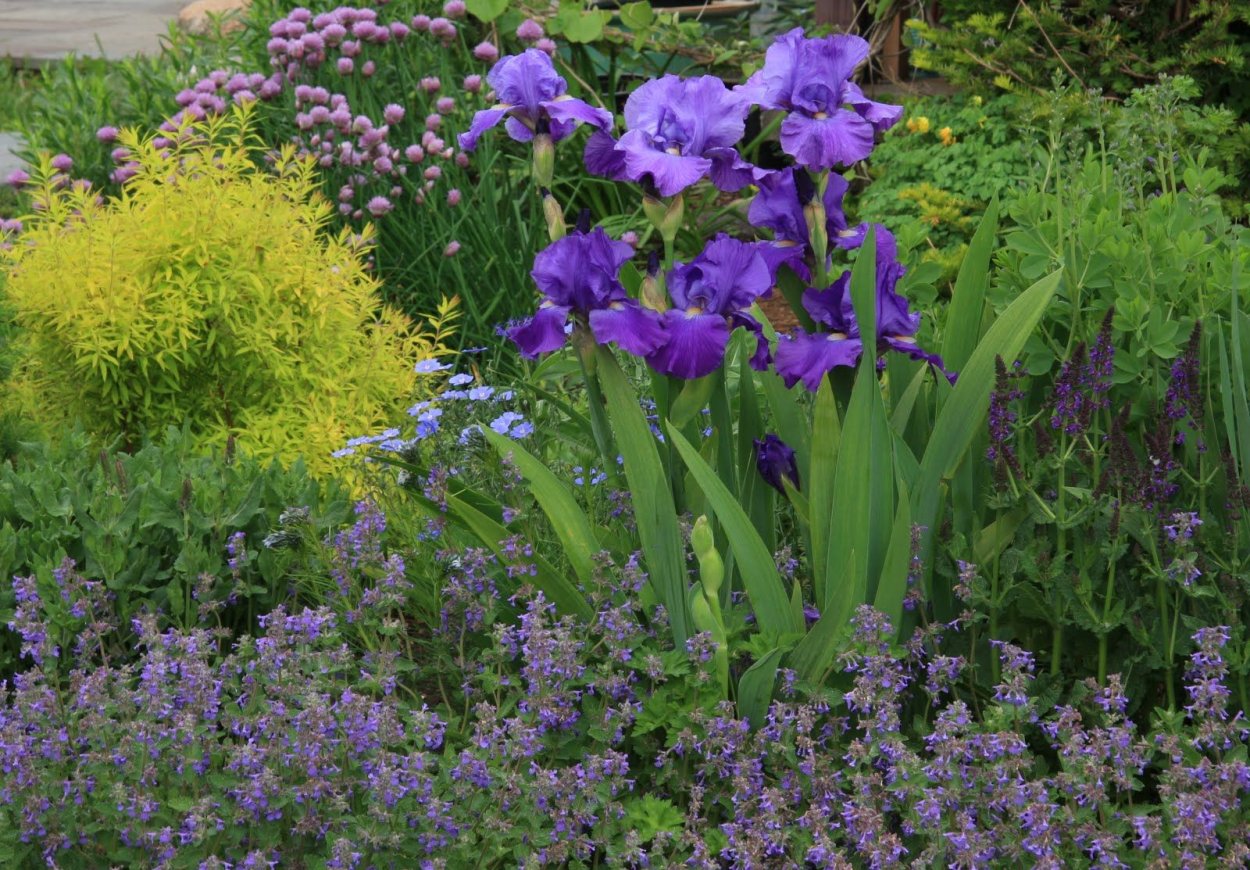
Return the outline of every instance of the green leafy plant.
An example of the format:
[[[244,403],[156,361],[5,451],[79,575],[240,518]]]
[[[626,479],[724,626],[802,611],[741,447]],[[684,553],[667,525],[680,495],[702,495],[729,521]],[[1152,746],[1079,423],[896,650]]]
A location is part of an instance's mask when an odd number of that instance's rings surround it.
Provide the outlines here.
[[[251,630],[256,616],[287,600],[292,577],[308,555],[297,547],[267,547],[262,544],[271,534],[294,546],[306,537],[314,542],[349,518],[350,502],[347,487],[332,480],[316,480],[299,461],[288,467],[260,461],[243,453],[203,455],[188,433],[171,428],[159,443],[149,442],[129,454],[115,449],[96,450],[85,434],[73,434],[58,445],[32,443],[20,450],[11,462],[0,463],[0,576],[34,576],[42,589],[55,589],[53,574],[67,557],[86,575],[100,582],[114,599],[122,625],[145,609],[162,611],[173,624],[186,627],[197,625],[209,604],[225,608],[215,619],[242,631]],[[12,618],[14,599],[8,584],[0,589],[0,624]],[[0,650],[0,672],[11,673],[16,661],[16,647],[6,643]]]
[[[260,456],[305,456],[313,470],[327,470],[331,452],[347,438],[387,422],[395,396],[407,396],[416,386],[413,364],[433,349],[452,310],[446,307],[434,334],[420,331],[398,313],[378,307],[364,257],[370,235],[326,234],[330,206],[314,194],[313,166],[287,149],[269,171],[261,167],[245,111],[181,130],[179,145],[167,151],[131,132],[122,139],[140,167],[121,197],[102,204],[82,185],[63,189],[47,162],[38,175],[40,211],[28,218],[24,234],[6,256],[5,296],[18,328],[19,361],[11,389],[32,417],[52,430],[76,421],[105,441],[119,434],[130,445],[168,425],[185,425],[200,443],[224,448],[228,440]]]

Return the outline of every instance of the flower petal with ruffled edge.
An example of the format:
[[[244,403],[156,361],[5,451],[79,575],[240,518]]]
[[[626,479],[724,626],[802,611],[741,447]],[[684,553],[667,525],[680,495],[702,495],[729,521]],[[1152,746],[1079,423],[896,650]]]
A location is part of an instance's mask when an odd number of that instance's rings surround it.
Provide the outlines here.
[[[588,172],[617,181],[627,180],[624,154],[616,149],[617,140],[607,133],[596,129],[587,139],[583,156],[584,164]]]
[[[533,359],[544,353],[555,351],[564,345],[566,338],[565,327],[570,309],[565,306],[559,306],[544,302],[533,317],[507,330],[507,335],[517,346],[522,356],[528,359]]]
[[[706,376],[715,370],[723,360],[730,333],[730,329],[723,315],[705,314],[693,314],[672,308],[661,315],[667,339],[665,343],[646,359],[656,372],[689,380]]]
[[[510,107],[495,107],[488,109],[480,110],[476,112],[471,122],[469,130],[458,135],[458,143],[461,149],[466,152],[472,152],[476,147],[480,138],[485,132],[499,124],[506,116]]]
[[[652,353],[664,343],[666,336],[657,313],[641,307],[633,300],[614,301],[605,308],[592,310],[589,315],[589,324],[597,342],[601,344],[615,343],[630,354],[644,357]]]
[[[603,132],[610,131],[613,125],[613,115],[605,109],[592,106],[582,100],[570,96],[566,94],[554,100],[540,104],[553,123],[552,128],[554,139],[558,140],[567,134],[562,131],[566,128],[570,133],[576,124],[587,124]],[[560,137],[555,135],[556,125],[560,125],[562,129]]]
[[[601,227],[596,227],[589,233],[572,233],[550,244],[537,254],[530,274],[539,290],[552,302],[584,312],[604,307],[612,301],[626,298],[626,294],[617,277],[621,266],[633,256],[633,248],[626,243],[612,239]]]
[[[824,376],[833,369],[840,366],[853,367],[858,363],[862,350],[862,340],[837,333],[822,333],[812,334],[798,329],[793,335],[781,337],[774,356],[775,368],[788,388],[801,381],[806,389],[812,392],[817,391]]]
[[[769,343],[764,333],[762,325],[749,313],[739,311],[731,315],[730,322],[732,327],[742,327],[753,333],[756,341],[756,347],[748,363],[753,370],[761,372],[766,371],[772,360],[772,355]]]
[[[873,149],[875,132],[872,125],[852,111],[838,108],[826,117],[820,118],[794,113],[787,116],[781,126],[780,139],[783,150],[802,165],[815,170],[827,170],[839,165],[848,166],[869,156]]]
[[[656,149],[653,145],[650,136],[642,130],[628,130],[618,142],[616,148],[624,157],[624,174],[628,179],[636,181],[650,180],[661,196],[668,197],[676,194],[699,181],[708,174],[712,167],[712,160],[699,156],[687,156]]]
[[[872,124],[875,129],[880,132],[884,131],[895,125],[901,119],[904,110],[902,106],[876,102],[867,98],[856,84],[852,82],[848,82],[845,89],[844,99],[859,115]]]

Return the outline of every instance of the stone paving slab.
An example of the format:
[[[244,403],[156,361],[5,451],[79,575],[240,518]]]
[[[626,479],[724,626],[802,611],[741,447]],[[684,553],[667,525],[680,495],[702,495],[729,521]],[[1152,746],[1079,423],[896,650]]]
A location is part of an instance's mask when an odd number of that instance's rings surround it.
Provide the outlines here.
[[[36,63],[56,59],[72,52],[81,55],[115,59],[134,54],[157,54],[160,49],[159,37],[167,33],[170,22],[175,20],[186,0],[0,0],[0,56]]]
[[[13,171],[24,166],[23,162],[14,154],[23,146],[21,140],[15,134],[0,132],[0,184],[4,184],[4,179]]]

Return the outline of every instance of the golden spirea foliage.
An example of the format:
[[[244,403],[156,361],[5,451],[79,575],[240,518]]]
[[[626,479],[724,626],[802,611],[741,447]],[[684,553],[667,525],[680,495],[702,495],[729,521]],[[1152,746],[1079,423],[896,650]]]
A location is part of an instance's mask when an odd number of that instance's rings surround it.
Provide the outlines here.
[[[19,325],[19,360],[12,392],[28,412],[51,430],[77,420],[95,435],[136,440],[170,425],[185,426],[205,446],[223,446],[232,434],[239,447],[261,457],[304,458],[312,470],[329,470],[330,453],[349,437],[377,429],[416,388],[415,361],[438,352],[450,306],[435,329],[422,331],[400,314],[381,305],[365,262],[371,235],[329,234],[330,205],[317,191],[313,164],[287,149],[264,160],[264,147],[250,135],[246,109],[172,133],[178,143],[165,150],[127,130],[120,139],[140,168],[119,197],[100,203],[92,192],[64,186],[48,165],[36,176],[36,212],[25,219],[26,231],[3,257],[7,276],[3,291]]]

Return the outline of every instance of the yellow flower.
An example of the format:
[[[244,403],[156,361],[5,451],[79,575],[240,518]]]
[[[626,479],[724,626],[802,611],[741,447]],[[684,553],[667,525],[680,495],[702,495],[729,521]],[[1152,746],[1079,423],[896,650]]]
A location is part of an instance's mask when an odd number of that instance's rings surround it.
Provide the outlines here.
[[[907,129],[911,132],[924,134],[930,130],[930,120],[925,116],[921,116],[907,120]]]
[[[951,146],[956,140],[952,132],[951,128],[949,126],[939,129],[937,134],[943,146]]]
[[[983,98],[977,94],[972,97],[972,102],[974,106],[980,107],[983,102]]]

